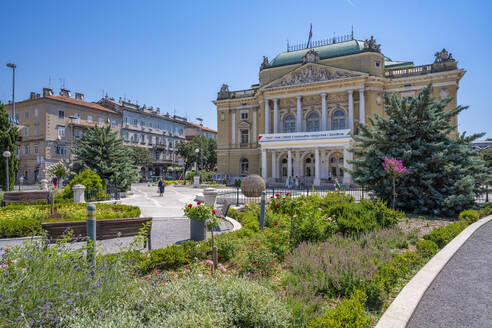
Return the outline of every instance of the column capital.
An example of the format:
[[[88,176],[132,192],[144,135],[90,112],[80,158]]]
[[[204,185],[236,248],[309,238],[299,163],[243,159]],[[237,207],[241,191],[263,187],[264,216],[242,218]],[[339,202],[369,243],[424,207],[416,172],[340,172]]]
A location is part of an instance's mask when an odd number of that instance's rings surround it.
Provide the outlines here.
[[[354,90],[352,89],[348,90],[347,91],[348,95],[351,96],[352,95]]]
[[[303,96],[300,95],[296,96],[297,100],[300,101],[302,97]]]
[[[358,89],[359,93],[362,93],[366,90],[364,89],[366,88],[362,87]]]
[[[323,98],[327,96],[327,93],[326,92],[322,92],[320,95],[322,96],[320,97],[324,97]]]
[[[275,105],[276,104],[277,104],[279,99],[278,98],[274,98],[272,99]]]

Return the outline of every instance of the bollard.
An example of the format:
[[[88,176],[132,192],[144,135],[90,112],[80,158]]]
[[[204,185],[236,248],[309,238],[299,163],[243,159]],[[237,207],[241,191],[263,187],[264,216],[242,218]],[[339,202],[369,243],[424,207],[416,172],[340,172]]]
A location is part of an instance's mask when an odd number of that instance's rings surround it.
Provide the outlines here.
[[[261,200],[261,205],[259,221],[259,228],[262,230],[264,226],[265,212],[265,207],[266,199],[265,201],[266,192],[264,191],[262,191]]]
[[[237,188],[236,191],[236,205],[238,208],[239,204],[239,187],[235,187]]]
[[[95,264],[95,254],[96,232],[96,206],[92,204],[87,206],[87,219],[86,223],[87,229],[87,260],[93,267]]]

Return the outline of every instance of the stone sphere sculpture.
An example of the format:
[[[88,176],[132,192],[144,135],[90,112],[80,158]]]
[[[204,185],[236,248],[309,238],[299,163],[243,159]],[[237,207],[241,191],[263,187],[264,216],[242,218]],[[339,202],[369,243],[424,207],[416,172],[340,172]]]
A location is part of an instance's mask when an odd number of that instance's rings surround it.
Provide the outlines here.
[[[251,174],[244,178],[241,184],[241,190],[243,194],[247,197],[257,197],[261,196],[262,191],[266,190],[266,186],[265,182],[261,176],[255,174]]]

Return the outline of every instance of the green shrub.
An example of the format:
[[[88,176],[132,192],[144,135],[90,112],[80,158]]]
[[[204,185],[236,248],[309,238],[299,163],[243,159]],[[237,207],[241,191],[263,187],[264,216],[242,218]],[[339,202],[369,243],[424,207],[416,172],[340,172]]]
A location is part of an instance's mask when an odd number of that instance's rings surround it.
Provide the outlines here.
[[[179,245],[172,245],[162,249],[154,249],[150,250],[138,265],[139,269],[144,273],[150,272],[155,269],[162,270],[176,269],[181,266],[187,264],[191,263],[190,255],[186,252],[185,248]]]
[[[480,210],[480,217],[484,217],[492,214],[492,203],[488,203],[487,205]]]
[[[215,239],[215,245],[218,249],[218,258],[219,262],[227,262],[233,258],[235,254],[241,247],[241,243],[239,239],[234,236],[227,234],[220,234]]]
[[[362,291],[356,290],[350,299],[344,299],[334,308],[327,311],[324,315],[309,322],[308,328],[324,328],[328,327],[333,328],[363,328],[370,327],[370,319],[364,311],[364,303],[368,297]]]
[[[264,245],[257,240],[251,240],[247,246],[247,248],[242,250],[236,255],[234,259],[234,263],[237,263],[240,267],[239,269],[241,274],[251,275],[249,274],[260,276],[271,276],[275,272],[277,265],[277,260],[274,254]]]
[[[417,249],[420,256],[425,259],[433,257],[438,252],[439,248],[437,244],[434,241],[430,240],[420,240],[417,244]]]
[[[480,214],[478,211],[471,209],[467,210],[465,210],[460,213],[459,215],[459,219],[468,223],[469,224],[471,224],[475,222],[480,218]]]
[[[370,311],[379,311],[383,306],[386,295],[384,290],[384,286],[378,281],[371,280],[366,282],[362,285],[362,289],[365,293],[367,295],[367,299],[365,303],[366,308]]]
[[[423,262],[422,258],[415,252],[411,251],[404,252],[406,253],[395,256],[391,262],[382,265],[379,269],[374,279],[376,282],[381,284],[385,289],[388,293],[394,285],[401,279],[406,277],[414,270],[419,267]]]
[[[73,199],[73,195],[72,186],[77,185],[75,184],[80,184],[85,186],[87,190],[91,189],[92,190],[96,190],[100,191],[102,195],[105,195],[104,188],[102,180],[96,172],[88,169],[85,169],[75,176],[67,186],[63,190],[59,197],[65,199]]]
[[[198,328],[261,327],[274,327],[283,328],[290,327],[291,316],[284,302],[270,289],[255,282],[239,278],[228,278],[206,279],[191,278],[168,282],[164,285],[152,287],[145,283],[140,289],[131,289],[131,294],[127,298],[119,299],[116,306],[104,308],[99,311],[86,311],[82,309],[78,312],[67,312],[62,319],[65,327],[80,328],[123,327],[175,328],[176,327]]]
[[[439,248],[442,248],[459,234],[463,230],[467,227],[468,223],[464,221],[460,221],[433,230],[432,232],[424,236],[424,239],[432,241],[436,243]]]

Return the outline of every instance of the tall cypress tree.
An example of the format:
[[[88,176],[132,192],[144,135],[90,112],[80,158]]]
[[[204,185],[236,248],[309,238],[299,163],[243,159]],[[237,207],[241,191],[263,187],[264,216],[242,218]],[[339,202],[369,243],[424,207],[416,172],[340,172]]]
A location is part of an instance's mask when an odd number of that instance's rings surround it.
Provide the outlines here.
[[[4,105],[0,103],[0,184],[3,190],[7,190],[6,173],[6,161],[3,155],[3,151],[8,151],[11,153],[11,157],[9,159],[9,184],[10,186],[9,191],[13,188],[15,181],[15,174],[18,169],[18,160],[15,153],[16,147],[17,149],[16,142],[20,139],[20,135],[17,127],[13,126],[9,121],[9,116],[5,109]]]
[[[97,172],[100,177],[107,183],[111,183],[116,185],[122,190],[127,190],[131,187],[131,183],[136,182],[138,172],[133,162],[131,155],[131,150],[123,145],[122,139],[118,137],[116,133],[111,131],[110,127],[100,128],[97,126],[89,129],[77,143],[74,149],[74,154],[78,163],[78,170],[82,170],[87,168]]]
[[[485,134],[478,134],[467,136],[463,134],[455,138],[448,135],[456,129],[451,123],[453,118],[468,107],[459,106],[448,111],[444,109],[453,98],[437,100],[432,95],[432,84],[428,84],[412,102],[385,94],[384,100],[386,119],[376,114],[374,118],[369,118],[371,125],[359,124],[360,135],[354,136],[357,145],[351,150],[356,156],[352,173],[354,181],[372,190],[382,199],[390,201],[392,196],[392,183],[383,168],[382,163],[385,157],[400,159],[407,168],[407,172],[397,182],[397,207],[416,213],[427,213],[452,216],[474,204],[474,199],[486,177],[486,171],[483,160],[469,147],[471,142]]]

